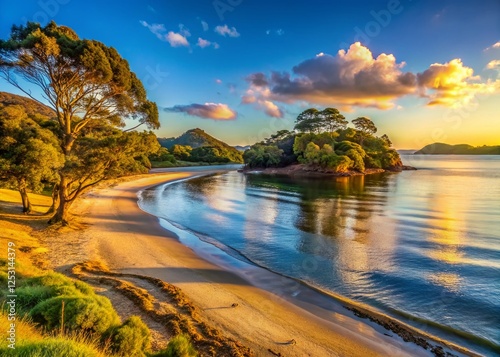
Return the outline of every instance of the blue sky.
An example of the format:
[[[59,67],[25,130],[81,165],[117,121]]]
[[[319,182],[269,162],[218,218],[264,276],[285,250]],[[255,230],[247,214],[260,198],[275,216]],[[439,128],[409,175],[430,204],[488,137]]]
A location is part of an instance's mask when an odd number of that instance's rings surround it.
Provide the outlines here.
[[[28,20],[44,23],[51,20],[74,29],[81,38],[93,38],[116,48],[143,81],[150,97],[159,105],[162,128],[156,132],[160,136],[176,136],[191,128],[198,127],[231,144],[251,144],[282,128],[291,129],[296,116],[307,107],[336,107],[350,120],[360,116],[368,116],[378,125],[380,134],[387,133],[398,148],[417,148],[433,141],[479,144],[500,144],[500,117],[497,110],[500,99],[500,0],[466,1],[419,1],[415,0],[363,1],[284,1],[230,0],[125,2],[120,5],[113,1],[41,0],[20,2],[4,1],[0,4],[0,38],[8,38],[12,24],[20,24]],[[5,82],[0,81],[0,90],[18,93]]]

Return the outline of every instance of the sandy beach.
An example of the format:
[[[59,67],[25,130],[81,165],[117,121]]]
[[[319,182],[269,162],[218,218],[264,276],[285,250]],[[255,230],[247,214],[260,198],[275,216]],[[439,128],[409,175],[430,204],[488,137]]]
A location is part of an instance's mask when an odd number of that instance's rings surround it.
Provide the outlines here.
[[[81,198],[74,207],[74,213],[81,229],[68,231],[45,239],[49,249],[49,257],[55,270],[68,272],[74,264],[89,260],[102,262],[115,272],[141,275],[160,279],[179,287],[202,312],[208,322],[229,337],[252,349],[257,356],[415,356],[429,356],[433,353],[411,343],[406,343],[398,336],[367,320],[356,318],[346,309],[344,314],[325,311],[316,311],[314,306],[297,306],[275,294],[252,285],[242,278],[200,257],[189,248],[180,243],[176,236],[162,227],[157,218],[142,211],[137,204],[137,192],[151,186],[199,175],[201,173],[181,169],[177,171],[160,172],[135,178],[112,187],[94,190]],[[237,308],[228,308],[237,303]]]

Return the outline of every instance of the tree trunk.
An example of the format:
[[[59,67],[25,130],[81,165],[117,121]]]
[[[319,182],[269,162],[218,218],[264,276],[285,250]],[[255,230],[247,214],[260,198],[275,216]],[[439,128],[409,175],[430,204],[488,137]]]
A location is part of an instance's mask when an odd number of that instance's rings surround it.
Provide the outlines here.
[[[30,202],[29,199],[25,183],[23,182],[21,182],[19,187],[19,191],[21,196],[23,209],[23,213],[28,214],[32,213],[32,207]]]
[[[46,214],[56,213],[55,212],[59,205],[60,200],[59,191],[59,184],[55,184],[53,188],[52,195],[52,204]]]
[[[68,184],[65,176],[61,175],[61,179],[58,188],[57,192],[58,196],[59,204],[55,212],[55,213],[49,221],[49,224],[61,223],[63,226],[68,225],[69,221],[69,216],[68,212],[71,205],[71,202],[67,200],[67,188]]]

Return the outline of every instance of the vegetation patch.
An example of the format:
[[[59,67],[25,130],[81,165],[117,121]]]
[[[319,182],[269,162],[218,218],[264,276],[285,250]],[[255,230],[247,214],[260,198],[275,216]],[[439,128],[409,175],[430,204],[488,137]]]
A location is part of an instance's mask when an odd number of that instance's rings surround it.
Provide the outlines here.
[[[294,164],[300,163],[308,169],[341,174],[352,172],[365,173],[367,169],[380,169],[391,170],[401,168],[402,163],[398,153],[391,148],[392,144],[387,135],[376,137],[377,128],[371,120],[365,117],[361,117],[352,121],[355,128],[349,128],[344,116],[335,108],[327,108],[322,111],[312,108],[301,113],[297,118],[294,131],[282,130],[261,142],[250,147],[243,155],[245,164],[249,168],[285,167]]]

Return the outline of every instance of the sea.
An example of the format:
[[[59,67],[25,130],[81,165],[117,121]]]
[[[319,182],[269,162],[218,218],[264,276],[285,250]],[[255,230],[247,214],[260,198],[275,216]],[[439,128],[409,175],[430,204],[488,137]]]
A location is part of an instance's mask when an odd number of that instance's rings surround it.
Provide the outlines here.
[[[403,163],[419,170],[348,177],[297,178],[231,171],[157,186],[140,192],[139,203],[142,209],[160,218],[166,228],[184,232],[234,260],[257,266],[325,292],[365,305],[435,336],[454,342],[486,356],[500,355],[500,156],[402,155]]]

